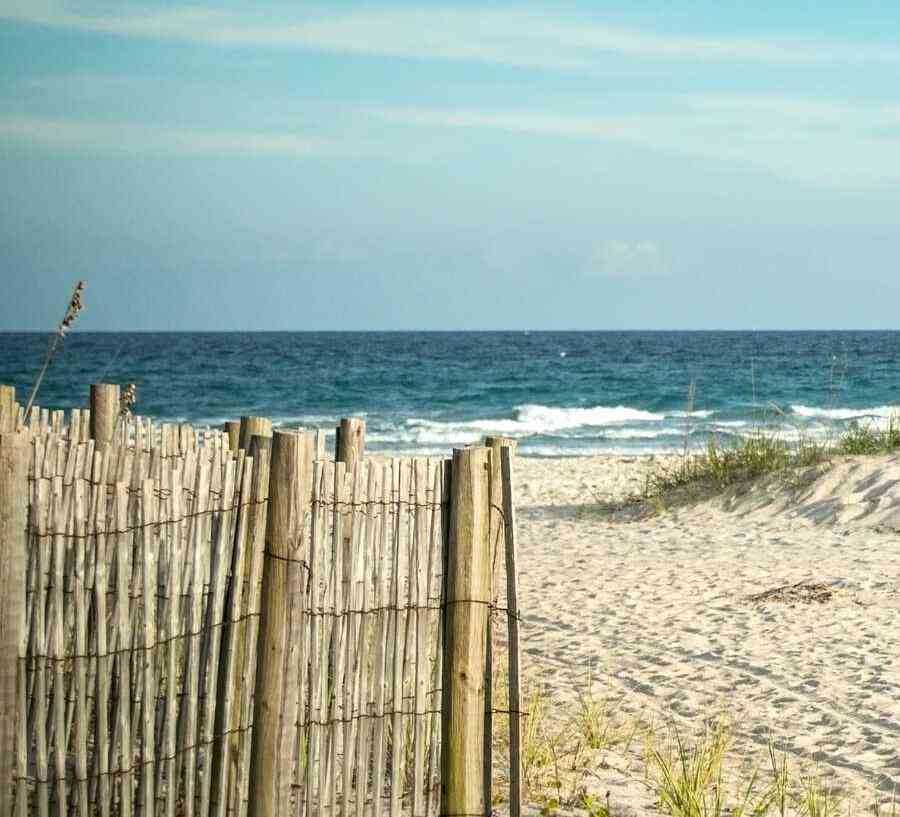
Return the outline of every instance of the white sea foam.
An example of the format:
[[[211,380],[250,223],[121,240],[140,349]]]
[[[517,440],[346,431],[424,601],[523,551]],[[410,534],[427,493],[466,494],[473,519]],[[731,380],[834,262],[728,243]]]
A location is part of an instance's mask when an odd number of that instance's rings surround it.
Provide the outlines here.
[[[625,428],[603,430],[602,435],[605,439],[616,440],[620,440],[657,439],[665,437],[681,436],[685,433],[683,428],[664,427],[653,429],[627,427]]]
[[[468,421],[441,421],[417,418],[407,420],[405,429],[398,431],[396,436],[423,443],[444,441],[466,443],[475,441],[482,435],[491,433],[519,437],[546,434],[558,434],[584,428],[600,428],[608,426],[618,426],[633,422],[655,422],[665,419],[663,415],[624,406],[583,408],[579,407],[551,407],[533,404],[516,407],[513,419],[479,419]]]
[[[869,418],[875,418],[888,419],[900,413],[900,406],[884,406],[858,409],[850,408],[828,408],[811,407],[800,404],[791,405],[792,414],[806,418],[819,418],[835,420],[845,420]]]
[[[568,429],[587,426],[596,427],[639,421],[659,421],[664,419],[665,415],[620,405],[615,407],[598,406],[589,408],[577,407],[551,407],[535,404],[518,406],[516,410],[517,421],[523,425],[535,429],[535,433]]]

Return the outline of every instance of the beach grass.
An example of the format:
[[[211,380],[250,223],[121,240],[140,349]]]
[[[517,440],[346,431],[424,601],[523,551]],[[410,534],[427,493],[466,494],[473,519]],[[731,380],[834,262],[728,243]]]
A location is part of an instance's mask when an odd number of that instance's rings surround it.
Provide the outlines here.
[[[853,422],[834,439],[822,441],[801,435],[795,440],[786,439],[782,434],[762,427],[737,440],[724,441],[717,437],[710,438],[703,450],[687,451],[673,459],[663,460],[657,468],[647,476],[642,490],[625,501],[624,507],[640,506],[645,509],[658,509],[704,499],[765,476],[782,475],[788,483],[794,483],[798,472],[814,467],[827,467],[840,457],[885,455],[900,451],[900,417],[892,416],[885,427],[869,422]]]
[[[836,817],[855,814],[852,802],[840,783],[828,770],[778,749],[771,739],[763,752],[750,757],[735,742],[734,719],[724,710],[693,730],[679,723],[674,715],[651,719],[625,711],[622,698],[605,695],[592,684],[562,710],[553,702],[543,684],[528,684],[528,713],[522,732],[524,804],[548,817],[585,813],[590,817],[610,817],[633,812],[611,794],[610,779],[626,779],[643,790],[653,811],[673,817]],[[881,795],[873,790],[871,810],[877,817],[897,817],[895,801],[884,802]]]

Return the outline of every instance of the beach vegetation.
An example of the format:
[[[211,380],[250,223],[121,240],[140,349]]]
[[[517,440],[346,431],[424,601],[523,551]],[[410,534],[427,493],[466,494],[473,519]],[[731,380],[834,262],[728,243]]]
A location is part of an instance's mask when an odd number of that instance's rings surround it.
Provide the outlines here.
[[[799,434],[796,439],[787,439],[782,433],[762,427],[741,438],[724,440],[716,436],[711,437],[700,451],[686,451],[673,458],[661,459],[659,464],[646,478],[641,491],[627,499],[621,507],[653,511],[709,498],[733,488],[748,484],[761,477],[774,476],[783,478],[786,486],[796,488],[802,484],[804,475],[809,477],[817,475],[841,457],[886,455],[900,451],[900,417],[895,415],[884,425],[862,421],[853,421],[835,438],[823,441]]]
[[[623,697],[607,695],[590,680],[586,689],[564,706],[551,699],[544,685],[528,685],[527,708],[522,734],[523,803],[546,817],[577,813],[595,817],[610,817],[634,811],[634,804],[617,803],[614,780],[635,785],[645,793],[647,808],[672,817],[836,817],[853,814],[853,807],[836,778],[817,765],[804,766],[800,757],[794,762],[770,740],[763,755],[758,757],[736,738],[735,720],[724,711],[693,730],[671,715],[651,719],[628,712]],[[897,817],[893,799],[889,808],[883,808],[876,792],[873,809],[875,817]],[[495,730],[495,739],[505,743],[505,731]]]
[[[86,284],[84,281],[78,281],[75,287],[62,319],[51,337],[43,365],[34,383],[25,407],[24,416],[27,422],[36,398],[41,384],[59,347],[71,329],[77,317],[84,307],[83,295]]]

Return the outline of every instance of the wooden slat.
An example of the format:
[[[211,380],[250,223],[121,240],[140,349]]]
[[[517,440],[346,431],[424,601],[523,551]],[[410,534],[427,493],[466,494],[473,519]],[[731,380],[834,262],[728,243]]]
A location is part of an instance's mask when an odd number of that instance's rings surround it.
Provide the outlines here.
[[[59,817],[66,817],[68,810],[66,778],[66,758],[67,748],[65,718],[66,695],[64,674],[65,642],[65,613],[64,594],[66,550],[66,532],[69,522],[72,492],[71,483],[67,489],[61,477],[55,477],[52,484],[53,496],[53,614],[54,618],[52,644],[54,678],[53,685],[53,734],[55,773],[55,795]]]
[[[203,632],[203,589],[209,552],[206,512],[210,505],[210,465],[202,461],[198,467],[189,530],[189,538],[191,566],[190,604],[187,626],[187,665],[184,676],[178,734],[179,768],[184,768],[184,797],[183,806],[185,817],[192,817],[196,809],[197,732],[199,712],[200,660],[201,639]]]
[[[35,735],[35,773],[38,780],[35,789],[38,817],[49,817],[49,789],[46,781],[49,774],[47,728],[47,650],[48,646],[46,614],[49,576],[52,568],[51,551],[52,543],[47,534],[52,525],[52,517],[48,518],[50,511],[50,482],[40,478],[35,484],[36,503],[32,509],[32,525],[37,534],[33,539],[33,552],[36,565],[37,580],[34,598],[34,652],[38,655],[35,664],[35,681],[33,689],[33,698],[36,704],[33,730]]]
[[[246,642],[242,676],[244,680],[240,710],[240,742],[236,792],[239,799],[237,805],[237,817],[245,817],[248,810],[247,795],[253,732],[252,721],[253,692],[256,682],[258,631],[258,619],[260,603],[269,489],[271,439],[256,435],[251,438],[250,453],[255,464],[251,490],[251,502],[249,526],[250,570],[248,577],[248,597],[247,611],[248,619],[245,629]]]
[[[425,812],[425,778],[426,722],[425,708],[427,665],[427,632],[428,618],[426,606],[427,602],[427,495],[428,491],[426,462],[417,459],[413,465],[415,507],[414,512],[414,540],[413,545],[414,563],[409,566],[415,578],[415,601],[416,609],[414,615],[415,632],[414,637],[415,661],[414,692],[413,753],[413,814],[422,816]],[[412,604],[413,592],[411,588],[410,599]]]
[[[182,473],[174,469],[171,473],[171,487],[166,507],[166,530],[169,543],[170,564],[167,585],[167,597],[163,614],[166,625],[166,637],[170,640],[167,646],[166,699],[165,719],[160,741],[165,763],[160,765],[160,772],[165,766],[165,817],[174,817],[178,790],[176,754],[177,749],[178,693],[178,673],[183,668],[183,644],[178,643],[182,632],[182,578],[185,562],[186,548],[183,535],[184,529],[182,518],[184,511]]]
[[[390,793],[390,817],[398,817],[402,806],[404,705],[403,694],[403,682],[407,636],[406,627],[408,614],[404,609],[408,603],[407,574],[406,568],[408,556],[406,546],[408,522],[409,470],[403,461],[395,460],[393,465],[396,472],[395,483],[398,487],[395,500],[395,518],[393,548],[393,606],[391,696],[391,770]]]
[[[312,817],[319,798],[317,769],[316,765],[319,758],[317,735],[323,730],[316,722],[321,720],[321,697],[319,691],[321,666],[318,660],[324,594],[322,590],[322,568],[324,545],[327,533],[327,517],[324,505],[328,473],[334,470],[322,462],[316,462],[314,468],[314,500],[311,524],[310,571],[310,589],[308,602],[310,614],[308,621],[311,668],[307,690],[307,706],[308,720],[306,729],[304,803],[303,817]]]
[[[370,748],[369,741],[373,692],[371,685],[374,672],[369,672],[378,646],[374,639],[375,615],[372,611],[375,584],[374,571],[378,569],[378,556],[376,552],[378,482],[379,469],[370,461],[366,463],[365,532],[360,548],[359,559],[362,579],[360,600],[362,613],[355,648],[359,669],[355,710],[359,719],[356,725],[355,764],[352,777],[356,782],[355,817],[363,817],[365,806],[368,796]],[[345,817],[349,817],[349,810],[345,807]]]
[[[434,475],[432,498],[432,511],[429,534],[428,600],[431,607],[430,628],[433,656],[431,684],[430,708],[432,712],[429,735],[429,750],[428,771],[429,789],[426,801],[426,817],[439,812],[440,785],[439,768],[440,763],[442,662],[443,654],[442,636],[443,632],[443,580],[447,525],[450,478],[450,460],[437,462]]]
[[[201,732],[202,750],[204,760],[200,802],[200,814],[208,815],[212,780],[213,753],[222,743],[214,734],[216,703],[224,605],[227,575],[230,570],[234,541],[233,522],[235,515],[233,508],[234,499],[236,461],[230,459],[226,461],[224,478],[218,505],[219,512],[216,538],[212,546],[210,570],[208,609],[206,619],[207,647],[203,661],[204,671],[204,703],[202,717],[203,728]]]
[[[110,680],[113,662],[108,653],[109,647],[107,633],[107,602],[108,580],[107,553],[107,493],[105,472],[93,487],[93,512],[91,520],[93,548],[97,554],[94,573],[94,595],[95,615],[93,627],[94,647],[97,663],[95,694],[96,698],[96,721],[93,763],[96,773],[96,796],[101,817],[108,817],[112,806],[110,790],[109,765],[109,714]],[[108,464],[110,449],[106,448],[106,459]]]
[[[25,435],[11,432],[0,435],[0,807],[4,816],[11,814],[15,803],[17,813],[21,815],[28,809],[23,770],[27,771],[26,747],[22,740],[27,709],[24,701],[26,687],[25,662],[22,658],[27,637],[26,616],[28,485],[27,477],[32,453],[30,441]],[[16,774],[20,777],[14,802],[11,798],[11,781]]]
[[[391,535],[392,531],[391,512],[393,507],[394,469],[390,466],[383,466],[382,473],[381,515],[378,537],[378,572],[376,576],[376,603],[379,609],[374,688],[376,693],[374,726],[372,739],[373,753],[374,817],[381,817],[383,808],[385,761],[385,704],[388,681],[388,663],[392,654],[389,649],[390,632],[395,620],[394,612],[387,609],[393,598],[392,583],[396,574],[392,559]]]
[[[88,729],[87,706],[87,596],[85,551],[87,530],[86,482],[82,479],[75,479],[75,526],[73,547],[75,552],[75,577],[72,587],[75,594],[75,657],[73,661],[75,680],[75,775],[76,811],[82,817],[87,817],[88,811],[87,749]]]
[[[319,658],[320,667],[319,682],[320,718],[326,724],[319,734],[319,815],[334,813],[334,802],[333,771],[336,765],[337,747],[335,740],[337,731],[334,727],[338,704],[342,699],[336,667],[340,653],[339,640],[331,640],[336,627],[341,627],[336,615],[341,606],[343,595],[343,534],[342,529],[346,466],[341,462],[335,462],[334,470],[331,542],[325,546],[323,557],[331,560],[330,569],[325,572],[328,577],[328,586],[324,597],[322,630],[323,634]],[[334,689],[329,689],[329,679],[335,679]]]
[[[155,784],[156,762],[155,752],[156,704],[157,680],[156,676],[157,630],[158,557],[158,543],[156,533],[158,518],[157,500],[154,481],[146,478],[141,485],[140,547],[142,571],[143,630],[143,649],[140,658],[143,664],[143,689],[141,711],[141,767],[140,771],[142,814],[149,815],[155,814]]]
[[[229,776],[238,758],[233,756],[234,747],[238,745],[231,738],[239,723],[239,714],[235,706],[237,679],[237,663],[240,653],[238,646],[244,630],[239,626],[244,598],[245,582],[245,564],[248,560],[249,545],[248,540],[250,509],[249,499],[252,485],[253,459],[247,456],[243,461],[240,489],[236,499],[240,504],[237,528],[234,539],[234,556],[232,566],[231,592],[226,602],[225,616],[230,623],[224,634],[222,653],[225,670],[220,674],[217,695],[217,713],[215,729],[219,748],[215,756],[216,764],[213,770],[213,787],[212,800],[216,817],[225,817],[228,809],[228,790]]]
[[[363,616],[359,611],[363,608],[364,561],[367,556],[364,549],[366,516],[363,510],[367,497],[366,485],[364,479],[367,470],[359,459],[355,464],[352,476],[352,534],[345,573],[349,580],[345,596],[345,625],[343,633],[344,669],[345,680],[343,689],[342,724],[335,726],[342,731],[343,768],[341,777],[342,797],[342,814],[350,817],[356,753],[356,730],[358,726],[360,679],[363,664],[367,659],[365,647],[359,641]]]

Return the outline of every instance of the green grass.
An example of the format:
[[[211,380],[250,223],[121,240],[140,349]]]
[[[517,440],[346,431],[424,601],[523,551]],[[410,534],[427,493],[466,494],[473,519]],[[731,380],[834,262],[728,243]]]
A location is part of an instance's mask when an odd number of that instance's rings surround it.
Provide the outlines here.
[[[889,420],[888,427],[881,429],[870,423],[851,423],[849,427],[838,440],[834,448],[836,454],[851,455],[875,455],[892,453],[900,449],[900,417],[892,416]]]
[[[839,817],[852,814],[850,803],[835,780],[818,767],[789,761],[787,752],[779,752],[771,742],[762,756],[746,755],[734,746],[734,720],[723,714],[703,724],[699,731],[677,726],[674,720],[664,719],[661,726],[625,713],[621,698],[613,698],[591,685],[573,702],[560,709],[551,700],[545,687],[530,684],[527,699],[529,714],[523,725],[523,801],[547,817],[579,811],[590,817],[617,817],[616,801],[603,781],[609,773],[642,783],[659,814],[674,817]],[[882,812],[878,792],[874,792],[874,817],[897,817],[892,798],[889,809]],[[643,751],[632,744],[635,736],[643,741]]]
[[[777,433],[762,428],[737,441],[725,442],[715,437],[711,438],[704,449],[698,452],[686,452],[675,460],[666,462],[647,477],[642,492],[626,500],[625,506],[639,505],[645,508],[659,508],[707,498],[764,476],[781,475],[790,483],[799,472],[812,466],[829,466],[836,457],[855,455],[883,455],[900,451],[900,418],[892,417],[885,429],[870,423],[854,422],[834,440],[823,442],[801,437],[797,442],[788,441]]]

